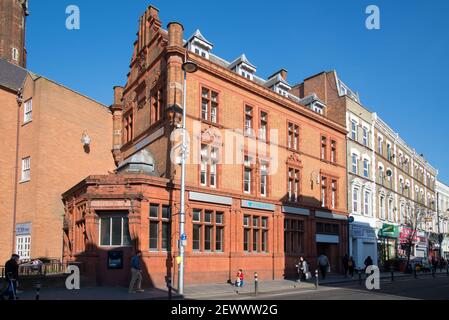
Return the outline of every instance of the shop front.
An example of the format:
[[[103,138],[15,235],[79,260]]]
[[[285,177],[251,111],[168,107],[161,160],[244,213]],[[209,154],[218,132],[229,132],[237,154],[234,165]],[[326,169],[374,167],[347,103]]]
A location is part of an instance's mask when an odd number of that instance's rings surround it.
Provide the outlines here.
[[[400,234],[399,238],[400,242],[398,250],[398,257],[404,259],[406,259],[408,254],[408,250],[410,250],[410,256],[414,256],[414,252],[415,246],[418,240],[417,232],[416,232],[410,227],[406,226],[402,226],[400,229]]]
[[[428,237],[425,231],[419,231],[418,234],[418,240],[415,247],[415,257],[424,258],[428,258],[429,254],[429,242]]]
[[[351,242],[351,248],[350,253],[354,259],[357,268],[364,266],[364,261],[369,255],[373,261],[378,261],[377,243],[377,239],[375,231],[369,224],[360,223],[356,223],[350,226]]]
[[[445,259],[449,259],[449,237],[447,236],[443,239],[442,243],[441,248],[442,246],[442,254]]]
[[[429,232],[429,239],[428,243],[429,247],[429,257],[432,258],[439,258],[440,256],[440,243],[441,243],[443,239],[441,238],[440,240],[440,235],[436,233],[431,232],[430,234]]]
[[[388,224],[383,224],[381,228],[378,233],[378,253],[379,257],[378,259],[379,263],[379,267],[387,267],[392,260],[397,258],[398,256],[399,231],[399,227],[394,225]]]

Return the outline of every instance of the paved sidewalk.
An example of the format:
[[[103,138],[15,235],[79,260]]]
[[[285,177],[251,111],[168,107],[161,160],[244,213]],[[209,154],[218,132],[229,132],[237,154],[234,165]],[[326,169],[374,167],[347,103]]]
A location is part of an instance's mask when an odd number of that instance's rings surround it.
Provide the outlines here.
[[[40,300],[55,300],[59,301],[66,300],[123,300],[168,300],[168,291],[166,290],[154,288],[147,289],[142,293],[137,293],[129,294],[127,288],[121,287],[92,287],[88,288],[81,288],[81,290],[68,290],[64,288],[42,288],[40,291]],[[19,300],[36,300],[36,291],[32,290],[19,294]],[[173,297],[176,298],[177,296],[175,292],[173,292]]]
[[[184,298],[197,300],[208,299],[225,299],[242,296],[255,295],[255,287],[252,279],[248,279],[244,288],[239,288],[235,287],[230,284],[212,284],[185,286]],[[291,291],[315,290],[315,278],[307,281],[298,283],[293,280],[271,280],[265,281],[259,278],[259,286],[258,293],[262,296],[266,294]],[[325,280],[319,279],[319,286],[330,286],[334,284],[355,283],[359,282],[359,277],[357,273],[353,278],[346,278],[342,275],[334,274],[329,274]],[[413,274],[407,274],[396,272],[394,275],[394,280],[413,278]],[[391,273],[381,273],[381,281],[391,281]],[[427,277],[431,277],[431,273],[418,273],[418,278]],[[447,272],[437,272],[436,276],[445,276]],[[365,281],[366,275],[361,274],[362,281]]]
[[[127,288],[119,287],[92,287],[79,290],[70,291],[63,288],[42,288],[40,291],[40,300],[168,300],[168,293],[166,288],[156,288],[146,289],[144,293],[129,294]],[[248,279],[244,287],[240,288],[235,287],[228,283],[214,284],[190,285],[186,284],[184,295],[184,299],[201,300],[238,299],[238,297],[255,296],[255,288],[253,279]],[[292,280],[265,280],[259,278],[258,292],[261,296],[281,292],[289,292],[315,290],[315,280],[314,278],[305,282],[298,283]],[[353,279],[346,278],[342,275],[330,274],[325,280],[319,279],[319,286],[332,286],[333,284],[356,283],[360,280],[357,273]],[[20,300],[36,300],[36,292],[33,290],[29,290],[19,295]],[[413,274],[405,274],[397,272],[394,275],[395,280],[413,278]],[[381,273],[381,281],[390,281],[391,277],[391,273]],[[418,272],[418,278],[429,278],[433,274]],[[446,271],[442,272],[437,272],[436,276],[441,277],[446,276]],[[173,292],[173,299],[181,299],[175,292]],[[362,282],[367,277],[362,274]]]

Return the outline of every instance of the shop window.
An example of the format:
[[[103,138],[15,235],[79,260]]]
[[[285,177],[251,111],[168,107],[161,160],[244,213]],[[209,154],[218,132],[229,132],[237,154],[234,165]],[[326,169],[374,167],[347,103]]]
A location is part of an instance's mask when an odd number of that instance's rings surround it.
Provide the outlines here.
[[[304,252],[304,221],[296,219],[285,219],[284,222],[285,229],[284,236],[284,247],[285,253],[290,254],[299,254]]]
[[[316,226],[316,233],[319,234],[340,235],[339,234],[339,225],[335,224],[325,223],[317,223]]]
[[[171,251],[171,209],[168,205],[152,204],[150,205],[149,224],[149,247],[151,251]]]
[[[131,245],[131,239],[129,229],[128,215],[122,214],[100,214],[100,246],[111,247],[123,247]]]
[[[192,247],[193,251],[204,252],[222,252],[224,249],[224,213],[219,211],[199,209],[194,209],[192,214],[193,228],[193,245]]]
[[[243,231],[244,235],[243,248],[245,252],[249,252],[258,253],[268,252],[268,230],[269,232],[268,218],[254,215],[245,215],[243,219]]]

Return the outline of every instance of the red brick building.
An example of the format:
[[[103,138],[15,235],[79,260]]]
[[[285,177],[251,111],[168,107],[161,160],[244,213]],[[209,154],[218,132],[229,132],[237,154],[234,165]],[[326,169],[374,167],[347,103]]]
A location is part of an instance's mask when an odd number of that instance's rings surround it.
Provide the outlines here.
[[[137,248],[143,251],[144,279],[149,285],[163,286],[167,275],[172,275],[176,284],[179,232],[180,184],[181,170],[176,161],[180,139],[171,139],[172,134],[179,125],[179,114],[175,112],[183,105],[183,62],[187,59],[195,62],[200,70],[187,76],[187,127],[190,140],[190,150],[186,178],[186,232],[185,279],[187,284],[205,282],[222,282],[233,278],[240,267],[248,274],[258,272],[260,279],[278,279],[294,273],[294,265],[301,254],[314,266],[318,253],[325,252],[329,257],[334,271],[339,270],[341,257],[347,252],[346,148],[345,107],[332,103],[332,87],[319,91],[323,74],[308,79],[298,86],[288,85],[286,70],[282,69],[266,80],[257,76],[255,66],[243,55],[230,63],[212,54],[213,45],[198,31],[185,41],[183,25],[171,22],[164,31],[156,8],[150,6],[139,20],[139,29],[126,85],[114,88],[113,121],[113,153],[117,167],[116,174],[88,177],[62,195],[65,206],[64,255],[67,260],[83,262],[83,275],[100,284],[126,284],[129,280],[130,257]]]
[[[25,45],[26,23],[26,18],[28,15],[28,0],[2,0],[0,3],[0,58],[8,61],[18,66],[26,67],[26,50]]]

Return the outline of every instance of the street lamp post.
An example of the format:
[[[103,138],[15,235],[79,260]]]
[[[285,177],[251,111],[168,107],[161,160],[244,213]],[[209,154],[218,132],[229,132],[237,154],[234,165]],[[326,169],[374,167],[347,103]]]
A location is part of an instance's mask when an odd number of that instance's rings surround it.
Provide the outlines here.
[[[185,231],[185,187],[186,165],[187,148],[186,125],[186,99],[187,73],[194,73],[198,70],[198,66],[194,62],[186,60],[182,66],[184,73],[183,98],[182,131],[183,129],[182,137],[181,160],[181,191],[180,218],[179,246],[180,258],[178,272],[178,293],[182,296],[184,293],[184,253],[185,249],[184,246],[184,242],[186,238]]]

